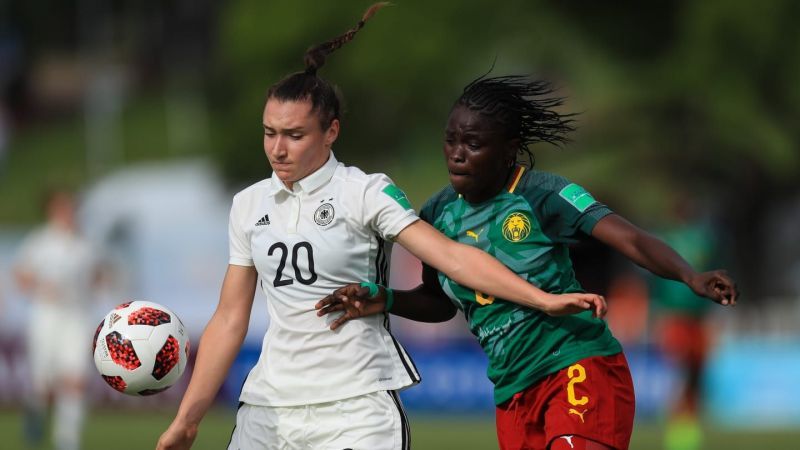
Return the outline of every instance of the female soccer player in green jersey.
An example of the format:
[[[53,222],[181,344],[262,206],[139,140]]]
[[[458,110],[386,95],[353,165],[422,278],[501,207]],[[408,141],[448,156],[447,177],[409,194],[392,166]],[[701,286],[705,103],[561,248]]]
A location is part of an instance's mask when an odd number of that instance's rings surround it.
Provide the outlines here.
[[[547,83],[518,76],[480,78],[469,84],[453,107],[446,126],[444,153],[451,183],[425,203],[419,216],[455,241],[479,248],[495,256],[520,276],[548,292],[581,292],[569,258],[568,245],[590,236],[614,248],[639,265],[664,278],[682,281],[696,293],[723,305],[734,305],[737,295],[735,284],[723,271],[697,272],[669,246],[611,211],[580,186],[557,175],[533,170],[517,162],[517,155],[531,155],[528,146],[534,142],[563,143],[572,129],[569,119],[553,111],[561,102]],[[457,307],[463,311],[472,331],[489,358],[488,378],[494,383],[498,437],[501,449],[628,449],[634,414],[634,395],[630,372],[620,345],[602,320],[586,313],[570,316],[554,317],[469,288],[423,264],[423,284],[411,291],[388,291],[382,288],[368,294],[365,287],[350,284],[317,303],[318,314],[345,311],[332,325],[334,329],[350,319],[384,311],[388,295],[392,313],[415,320],[435,322],[452,318]]]

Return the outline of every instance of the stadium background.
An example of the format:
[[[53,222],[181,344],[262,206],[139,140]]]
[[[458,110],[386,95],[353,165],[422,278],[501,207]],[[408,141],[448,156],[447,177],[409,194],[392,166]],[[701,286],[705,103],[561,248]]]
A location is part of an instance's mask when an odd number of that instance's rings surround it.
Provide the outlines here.
[[[721,244],[716,259],[736,277],[744,296],[736,310],[716,310],[709,319],[717,341],[704,381],[704,423],[709,431],[708,448],[783,448],[800,438],[800,197],[800,30],[796,25],[800,5],[790,0],[765,2],[733,1],[590,2],[586,1],[427,2],[399,0],[376,17],[353,42],[331,57],[321,74],[338,84],[347,100],[342,134],[334,149],[340,159],[369,171],[387,172],[418,206],[447,181],[440,151],[444,118],[462,86],[494,65],[494,74],[531,73],[557,82],[568,99],[564,110],[580,112],[575,140],[563,149],[535,146],[536,165],[580,182],[600,199],[645,228],[658,230],[670,223],[673,205],[691,197]],[[113,305],[131,297],[163,302],[181,315],[196,340],[215,305],[227,255],[226,223],[230,197],[236,190],[270,174],[261,147],[260,116],[266,88],[284,74],[301,68],[303,50],[348,29],[370,2],[256,1],[10,1],[0,2],[0,432],[9,448],[21,448],[18,410],[27,381],[20,337],[27,310],[9,275],[18,240],[40,219],[41,195],[52,185],[69,185],[83,192],[85,201],[80,213],[86,233],[104,246],[113,283],[99,293],[95,308],[98,319]],[[494,448],[490,386],[484,375],[485,361],[459,316],[445,325],[422,325],[394,319],[394,328],[422,370],[423,384],[402,394],[411,415],[417,448]],[[657,449],[665,413],[680,375],[654,346],[653,309],[641,296],[610,296],[611,326],[624,343],[636,381],[638,418],[632,448]],[[91,388],[93,413],[87,425],[86,448],[148,448],[167,425],[188,379],[156,399],[131,399],[118,396],[96,378]],[[256,357],[267,321],[263,298],[258,298],[246,344],[219,397],[219,406],[202,429],[196,448],[218,448],[228,439],[238,387]],[[579,276],[587,287],[607,294],[612,282],[626,275],[643,276],[595,245],[575,248]],[[416,262],[397,251],[392,284],[410,286]]]

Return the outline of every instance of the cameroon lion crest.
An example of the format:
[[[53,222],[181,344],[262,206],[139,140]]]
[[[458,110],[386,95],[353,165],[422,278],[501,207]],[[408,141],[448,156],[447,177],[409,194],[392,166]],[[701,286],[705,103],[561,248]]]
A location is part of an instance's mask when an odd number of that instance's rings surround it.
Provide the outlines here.
[[[531,226],[529,220],[524,213],[516,212],[508,215],[504,221],[502,227],[503,236],[509,241],[514,242],[518,242],[524,240],[530,233]]]

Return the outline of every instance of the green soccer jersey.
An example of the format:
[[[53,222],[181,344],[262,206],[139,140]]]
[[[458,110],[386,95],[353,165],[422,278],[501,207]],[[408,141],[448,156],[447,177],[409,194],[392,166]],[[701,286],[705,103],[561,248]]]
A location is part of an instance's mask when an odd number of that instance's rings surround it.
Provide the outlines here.
[[[568,245],[589,234],[598,220],[611,213],[606,206],[596,201],[587,191],[559,176],[537,171],[529,171],[520,165],[515,170],[506,189],[492,199],[479,204],[470,204],[448,186],[426,202],[421,211],[420,217],[454,240],[486,251],[529,282],[550,293],[582,292],[569,259]],[[586,357],[611,355],[621,352],[621,346],[611,334],[604,321],[593,317],[589,311],[575,315],[556,317],[469,289],[439,273],[439,281],[444,291],[464,313],[470,328],[489,358],[488,376],[495,386],[494,399],[497,404],[503,403],[541,378]]]
[[[715,237],[711,231],[705,224],[695,223],[677,227],[658,233],[661,238],[681,255],[694,267],[701,270],[706,270],[710,267],[715,245]],[[698,296],[685,284],[680,282],[653,276],[650,279],[651,297],[654,301],[654,309],[668,313],[698,317],[704,316],[712,306],[712,302]]]

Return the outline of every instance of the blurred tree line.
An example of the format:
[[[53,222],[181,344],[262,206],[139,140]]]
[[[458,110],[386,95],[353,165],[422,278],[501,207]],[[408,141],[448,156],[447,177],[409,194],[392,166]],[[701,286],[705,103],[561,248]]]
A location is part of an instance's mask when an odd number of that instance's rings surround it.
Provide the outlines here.
[[[339,159],[372,171],[386,171],[406,191],[416,207],[447,181],[440,151],[442,132],[449,109],[465,84],[494,67],[492,74],[526,73],[555,81],[567,99],[564,112],[579,112],[574,141],[561,150],[544,145],[534,146],[538,167],[563,174],[582,184],[615,209],[649,227],[667,218],[667,206],[679,195],[690,194],[704,201],[730,239],[733,259],[742,262],[764,259],[764,216],[800,194],[800,26],[800,3],[790,0],[697,2],[688,0],[595,2],[589,1],[399,1],[379,12],[351,42],[332,55],[319,74],[339,85],[346,102],[342,133],[334,148]],[[137,73],[126,99],[127,105],[145,104],[145,99],[183,90],[198,94],[209,113],[204,121],[187,121],[187,127],[202,138],[184,140],[188,148],[176,152],[169,140],[149,137],[164,132],[155,125],[142,125],[142,132],[126,138],[135,149],[138,141],[150,139],[148,147],[128,152],[118,165],[130,163],[143,154],[150,159],[198,154],[211,156],[218,163],[233,190],[270,175],[261,144],[261,115],[267,87],[288,73],[302,69],[303,51],[352,27],[371,1],[343,2],[232,0],[227,2],[85,1],[49,2],[33,0],[10,7],[33,58],[63,42],[113,52]],[[102,3],[116,26],[116,33],[105,35],[74,29],[83,22],[59,20]],[[760,272],[742,264],[737,275],[757,292],[764,292]],[[45,133],[59,124],[35,122],[18,134]],[[109,38],[115,45],[98,45],[96,36]],[[14,141],[6,173],[14,170]],[[37,14],[46,3],[55,14]],[[93,175],[78,167],[76,177]],[[2,177],[2,190],[13,186]],[[58,152],[57,147],[34,151]]]

